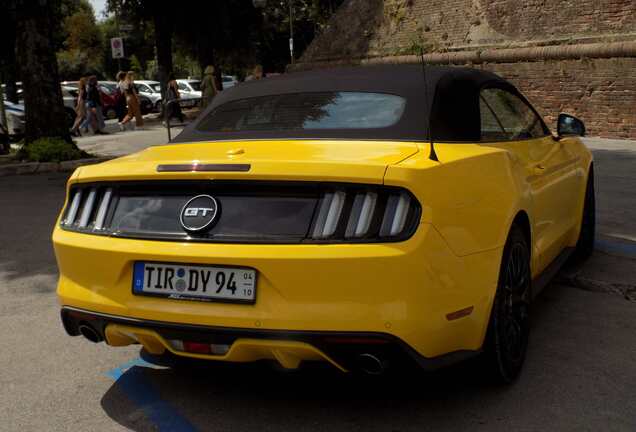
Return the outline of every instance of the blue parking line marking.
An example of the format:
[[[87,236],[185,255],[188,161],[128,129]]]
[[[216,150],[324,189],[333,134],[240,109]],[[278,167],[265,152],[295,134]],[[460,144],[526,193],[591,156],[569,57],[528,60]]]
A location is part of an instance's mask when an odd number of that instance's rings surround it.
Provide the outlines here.
[[[599,250],[604,252],[616,254],[629,257],[636,258],[636,244],[631,244],[615,242],[608,241],[606,240],[596,239],[595,243],[595,247]]]
[[[135,359],[127,362],[107,372],[106,375],[116,381],[129,369],[135,366],[154,368],[156,367],[152,364],[151,364],[140,358]]]
[[[130,401],[142,409],[146,416],[161,432],[166,431],[187,432],[196,431],[196,428],[173,407],[168,403],[160,399],[156,391],[148,381],[144,375],[144,368],[159,368],[139,358],[137,358],[123,364],[118,367],[106,372],[106,375],[114,380],[117,385],[124,393],[128,397]]]

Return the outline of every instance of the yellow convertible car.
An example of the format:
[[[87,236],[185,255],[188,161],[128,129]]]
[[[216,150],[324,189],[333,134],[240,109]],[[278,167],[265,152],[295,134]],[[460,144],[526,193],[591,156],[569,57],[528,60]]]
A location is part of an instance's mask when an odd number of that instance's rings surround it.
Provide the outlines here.
[[[595,217],[592,156],[578,137],[585,134],[583,122],[562,113],[556,134],[552,134],[541,117],[513,85],[492,73],[464,68],[386,65],[303,72],[241,84],[217,96],[209,107],[172,142],[108,162],[76,169],[68,181],[67,199],[52,236],[60,272],[58,291],[63,324],[68,334],[115,346],[139,344],[152,354],[236,362],[275,360],[286,368],[296,368],[304,361],[324,361],[343,371],[363,371],[374,374],[411,364],[431,369],[479,354],[497,379],[512,382],[522,368],[528,344],[531,301],[572,252],[582,259],[591,253],[594,241]]]

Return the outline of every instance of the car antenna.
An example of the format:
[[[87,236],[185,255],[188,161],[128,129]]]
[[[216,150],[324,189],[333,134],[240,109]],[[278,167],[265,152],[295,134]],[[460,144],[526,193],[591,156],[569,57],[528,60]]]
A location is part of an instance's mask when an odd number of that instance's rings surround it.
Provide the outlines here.
[[[429,97],[428,84],[426,66],[424,54],[424,49],[422,46],[420,49],[420,53],[422,68],[424,83],[424,96],[427,102]],[[430,139],[430,150],[429,159],[435,161],[440,162],[435,151],[434,144],[433,135],[431,127],[431,114],[429,111],[428,116],[428,123],[427,127]],[[430,105],[432,109],[432,100]]]

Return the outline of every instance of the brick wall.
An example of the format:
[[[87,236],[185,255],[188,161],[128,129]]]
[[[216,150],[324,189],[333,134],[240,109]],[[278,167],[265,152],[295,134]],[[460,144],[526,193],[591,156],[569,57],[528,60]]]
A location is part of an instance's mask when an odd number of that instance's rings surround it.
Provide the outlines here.
[[[331,21],[325,32],[312,43],[303,56],[303,61],[312,61],[340,58],[344,55],[361,56],[384,56],[418,52],[422,47],[427,51],[451,50],[492,46],[513,46],[567,44],[582,40],[601,40],[605,41],[634,39],[636,34],[636,0],[348,0],[341,7]]]
[[[331,61],[417,54],[423,50],[428,53],[581,44],[596,42],[606,43],[636,40],[636,0],[347,0],[340,8],[323,34],[314,40],[301,59],[301,63],[309,64]],[[578,60],[531,61],[481,64],[474,66],[491,70],[509,79],[518,86],[545,116],[552,128],[559,112],[568,112],[584,120],[591,135],[611,137],[636,138],[636,56],[616,58],[586,58]]]
[[[636,58],[622,58],[620,59],[599,59],[535,62],[490,64],[479,65],[478,67],[492,71],[508,79],[516,85],[541,113],[550,127],[555,130],[558,113],[565,112],[577,116],[585,122],[589,135],[613,138],[636,138]]]

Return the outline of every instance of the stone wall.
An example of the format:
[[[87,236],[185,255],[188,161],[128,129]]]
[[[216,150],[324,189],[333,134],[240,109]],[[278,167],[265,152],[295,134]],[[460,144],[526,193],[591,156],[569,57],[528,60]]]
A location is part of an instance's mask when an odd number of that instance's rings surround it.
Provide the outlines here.
[[[323,34],[314,40],[301,59],[299,68],[336,62],[354,63],[382,58],[382,62],[392,58],[401,61],[417,61],[417,54],[423,52],[432,55],[443,53],[476,54],[456,57],[459,61],[449,59],[448,63],[484,68],[508,78],[520,88],[545,116],[552,127],[559,112],[569,112],[583,119],[591,135],[613,137],[636,138],[636,13],[636,0],[348,0],[340,8]],[[595,43],[609,46],[627,42],[631,48],[612,58],[596,49],[584,51],[579,55],[549,56],[550,60],[526,55],[515,57],[514,50],[531,47],[563,47],[576,51],[578,47],[589,48]],[[461,62],[461,58],[479,58],[481,53],[496,53],[513,52],[509,59]]]
[[[613,59],[562,60],[558,61],[484,64],[477,67],[490,70],[508,79],[515,84],[542,114],[550,127],[555,131],[557,117],[560,112],[570,113],[580,118],[585,122],[589,135],[613,138],[636,138],[636,58],[619,58]]]

